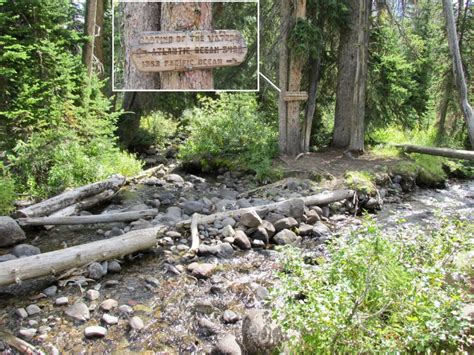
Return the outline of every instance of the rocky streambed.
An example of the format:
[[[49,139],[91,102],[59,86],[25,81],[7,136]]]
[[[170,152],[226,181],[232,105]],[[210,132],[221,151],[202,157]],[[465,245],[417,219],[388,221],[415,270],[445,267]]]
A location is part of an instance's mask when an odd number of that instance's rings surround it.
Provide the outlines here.
[[[371,211],[380,210],[375,218],[390,232],[425,223],[434,225],[439,217],[434,210],[445,215],[460,214],[462,218],[473,218],[474,202],[474,185],[473,181],[453,182],[444,190],[418,190],[405,194],[401,191],[414,185],[400,176],[385,179],[378,192],[370,194],[360,192],[358,200],[348,200],[312,208],[271,212],[261,215],[249,213],[239,218],[228,217],[199,227],[201,245],[196,255],[187,253],[192,240],[188,228],[176,228],[176,222],[189,217],[194,213],[207,214],[311,195],[322,188],[309,180],[289,179],[255,191],[252,177],[231,173],[209,178],[174,172],[164,166],[161,172],[123,190],[111,204],[92,213],[107,213],[156,207],[161,211],[154,219],[108,225],[60,227],[47,231],[37,229],[28,231],[28,243],[44,252],[120,235],[130,230],[137,230],[160,224],[168,225],[167,231],[160,237],[156,248],[115,260],[91,264],[84,268],[67,272],[57,278],[50,277],[1,288],[0,328],[22,338],[48,353],[116,353],[139,352],[190,353],[262,353],[270,350],[281,340],[281,334],[269,314],[271,288],[278,285],[277,272],[280,268],[277,245],[294,244],[304,253],[313,256],[324,255],[324,242],[358,228],[361,223],[360,217],[354,216],[355,207],[363,207]],[[8,345],[0,343],[0,349],[6,353],[15,353]]]

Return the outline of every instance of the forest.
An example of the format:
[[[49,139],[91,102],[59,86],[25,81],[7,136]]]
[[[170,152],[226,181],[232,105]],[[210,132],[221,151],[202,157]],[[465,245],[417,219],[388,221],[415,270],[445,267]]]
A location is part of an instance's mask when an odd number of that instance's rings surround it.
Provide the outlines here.
[[[195,2],[95,0],[0,0],[0,352],[7,354],[150,352],[228,354],[429,352],[469,354],[474,348],[474,125],[472,76],[474,72],[474,7],[471,0],[268,0],[241,2]],[[238,33],[241,56],[230,65],[204,60],[210,67],[148,72],[136,65],[138,35],[170,33]]]

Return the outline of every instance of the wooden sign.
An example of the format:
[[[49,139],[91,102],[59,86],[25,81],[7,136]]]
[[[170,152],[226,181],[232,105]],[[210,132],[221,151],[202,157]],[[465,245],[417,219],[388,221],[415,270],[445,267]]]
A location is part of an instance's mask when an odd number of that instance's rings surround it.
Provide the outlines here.
[[[294,101],[306,101],[308,98],[308,93],[306,92],[293,92],[287,91],[289,92],[285,92],[283,96],[283,100],[287,102]]]
[[[148,72],[181,71],[187,71],[195,69],[204,69],[239,65],[243,62],[247,53],[247,47],[244,39],[240,32],[235,30],[197,30],[195,31],[172,31],[144,32],[140,33],[132,46],[132,60],[139,71]]]

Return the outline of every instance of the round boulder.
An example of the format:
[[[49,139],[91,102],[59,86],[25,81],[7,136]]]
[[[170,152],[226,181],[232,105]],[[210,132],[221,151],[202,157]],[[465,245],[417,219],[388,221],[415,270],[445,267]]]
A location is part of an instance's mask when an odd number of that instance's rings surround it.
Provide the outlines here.
[[[0,247],[4,247],[13,245],[17,243],[26,239],[25,233],[15,221],[11,217],[5,216],[0,216]]]

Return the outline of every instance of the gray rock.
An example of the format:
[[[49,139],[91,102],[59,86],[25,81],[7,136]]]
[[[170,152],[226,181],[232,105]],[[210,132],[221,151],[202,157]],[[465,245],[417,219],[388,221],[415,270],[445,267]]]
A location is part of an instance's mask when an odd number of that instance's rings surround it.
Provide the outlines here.
[[[159,287],[160,285],[160,281],[154,277],[152,276],[146,276],[145,278],[145,282],[149,284],[154,287]]]
[[[317,222],[321,220],[320,214],[314,209],[311,209],[307,214],[307,223],[311,224],[315,224]]]
[[[317,238],[326,237],[330,235],[331,233],[329,229],[326,225],[321,222],[317,222],[314,226],[312,232],[313,236]]]
[[[214,355],[241,355],[242,351],[239,345],[236,340],[235,336],[231,334],[228,334],[221,338],[220,338],[216,345],[212,350],[211,354]]]
[[[165,236],[175,239],[183,237],[182,236],[182,234],[176,231],[167,231],[165,234]]]
[[[120,263],[115,260],[112,260],[108,262],[108,271],[114,273],[119,273],[121,271],[121,267]]]
[[[252,249],[251,248],[251,243],[247,236],[243,231],[239,230],[238,229],[235,233],[234,240],[234,244],[240,248],[244,250]]]
[[[69,300],[68,301],[68,297],[60,297],[56,299],[55,302],[56,305],[60,306],[68,304]]]
[[[328,206],[325,206],[321,208],[322,214],[321,212],[321,217],[329,218],[330,212],[330,210]]]
[[[26,329],[20,329],[19,334],[25,338],[27,338],[29,339],[35,336],[37,332],[37,329],[33,328],[30,328]]]
[[[212,246],[204,245],[200,245],[198,251],[198,255],[203,256],[216,256],[222,258],[229,258],[233,255],[234,251],[233,247],[228,243],[222,243]]]
[[[188,265],[187,269],[196,277],[201,279],[205,279],[210,277],[213,273],[215,269],[215,265],[207,263],[195,263],[195,262]]]
[[[167,182],[174,183],[184,183],[184,179],[179,175],[175,174],[169,174],[164,177]]]
[[[269,295],[269,293],[268,289],[262,286],[257,286],[255,290],[254,291],[255,296],[258,301],[263,301],[267,299]]]
[[[18,308],[15,313],[21,318],[27,318],[28,316],[28,315],[27,311],[23,308]]]
[[[129,324],[132,329],[136,331],[139,331],[143,329],[144,327],[144,323],[143,321],[140,317],[136,316],[135,316],[130,319]]]
[[[242,338],[243,344],[248,354],[259,354],[257,355],[266,354],[273,354],[281,344],[283,340],[283,332],[277,323],[272,320],[272,312],[268,310],[253,309],[248,311],[244,317],[242,325]]]
[[[40,249],[31,245],[27,244],[19,244],[14,247],[9,253],[19,258],[31,256],[36,255],[41,253]]]
[[[262,220],[258,214],[254,211],[248,211],[250,212],[246,212],[241,216],[240,221],[240,223],[247,227],[258,227],[262,222]]]
[[[195,213],[199,213],[202,212],[205,207],[206,207],[204,203],[200,201],[187,201],[182,205],[184,213],[188,215],[191,215]]]
[[[266,220],[272,224],[279,220],[283,218],[285,218],[286,217],[282,214],[280,213],[270,212],[265,216],[265,220]]]
[[[221,221],[222,226],[224,226],[224,227],[228,225],[232,227],[234,227],[236,223],[236,221],[231,217],[227,217]]]
[[[94,262],[90,264],[88,268],[88,274],[89,278],[96,280],[99,280],[105,275],[104,272],[103,268],[101,264],[97,262]]]
[[[91,289],[86,292],[86,298],[92,301],[97,300],[100,296],[100,295],[99,291]]]
[[[298,226],[298,222],[294,218],[290,217],[289,218],[285,218],[281,219],[274,223],[274,225],[276,232],[278,232],[284,229],[290,229]]]
[[[276,211],[276,212],[284,215],[288,217],[299,218],[303,217],[304,211],[304,207],[305,207],[304,203],[302,199],[292,199],[285,204]]]
[[[31,316],[40,313],[41,313],[41,308],[34,304],[33,304],[26,307],[26,311],[30,317]]]
[[[295,233],[287,229],[283,229],[283,230],[277,233],[273,238],[274,242],[278,245],[284,245],[291,244],[297,241],[297,237]]]
[[[304,236],[311,236],[313,232],[313,226],[308,224],[301,224],[298,229],[299,233],[299,235]]]
[[[177,220],[181,219],[182,215],[182,211],[181,208],[174,206],[170,207],[168,207],[166,213],[165,212],[165,217],[168,217],[173,219],[177,221]]]
[[[122,305],[118,307],[119,312],[125,314],[129,314],[127,315],[133,314],[134,311],[133,308],[127,305]]]
[[[221,235],[225,238],[234,237],[236,232],[235,231],[232,226],[228,225],[226,225],[221,231]]]
[[[99,307],[103,310],[105,311],[109,311],[118,306],[118,302],[116,300],[112,299],[106,299],[101,303]]]
[[[17,257],[13,255],[9,254],[4,254],[6,255],[1,255],[0,258],[0,262],[4,262],[17,259]]]
[[[90,316],[90,312],[88,307],[82,302],[78,302],[68,307],[65,311],[66,315],[67,315],[77,320],[84,321],[85,321],[89,320]]]
[[[104,337],[107,333],[107,329],[103,327],[99,326],[88,326],[90,327],[86,327],[84,331],[84,335],[88,338],[97,337]]]
[[[273,237],[276,232],[276,230],[273,224],[270,222],[266,220],[263,220],[261,226],[262,227],[266,229],[269,238]]]
[[[265,243],[264,241],[256,239],[254,239],[251,244],[252,244],[252,247],[257,248],[264,248],[266,244]]]
[[[248,208],[252,206],[250,202],[247,199],[243,198],[238,200],[237,199],[237,203],[239,207],[240,208]]]
[[[53,285],[47,288],[42,291],[46,296],[51,297],[56,295],[58,289],[57,286]]]
[[[106,313],[102,316],[102,320],[107,324],[110,325],[117,324],[119,320],[118,317],[110,315],[111,314]]]
[[[222,318],[225,323],[227,323],[232,324],[237,322],[240,318],[238,314],[231,310],[228,310],[224,311]]]
[[[258,226],[254,233],[251,235],[253,239],[261,241],[265,244],[264,245],[269,243],[269,236],[267,230],[262,226]]]
[[[15,220],[10,217],[6,216],[0,216],[0,247],[4,247],[13,245],[17,243],[26,239],[25,233],[20,227]]]
[[[121,229],[117,227],[114,227],[110,230],[109,237],[114,237],[119,236],[124,234],[124,231]]]

